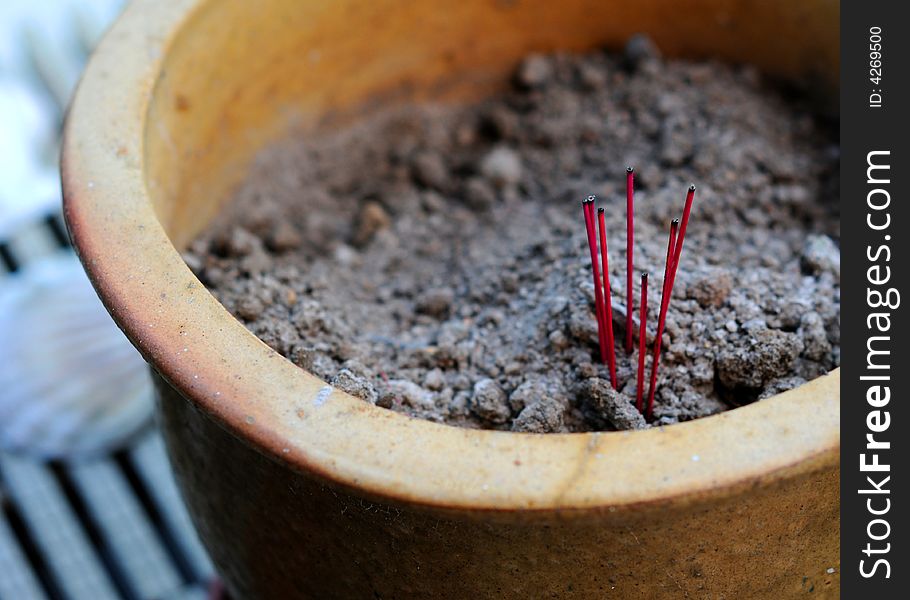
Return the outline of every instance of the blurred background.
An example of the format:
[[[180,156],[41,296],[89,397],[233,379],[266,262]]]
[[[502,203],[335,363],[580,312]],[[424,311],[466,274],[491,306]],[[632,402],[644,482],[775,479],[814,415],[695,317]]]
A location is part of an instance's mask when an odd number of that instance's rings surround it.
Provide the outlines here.
[[[212,591],[212,567],[193,530],[174,483],[160,437],[153,422],[153,399],[146,365],[106,314],[72,252],[62,220],[58,162],[61,128],[67,105],[90,51],[122,8],[123,0],[0,0],[0,600],[26,600],[34,598],[89,599],[147,599],[206,598]]]

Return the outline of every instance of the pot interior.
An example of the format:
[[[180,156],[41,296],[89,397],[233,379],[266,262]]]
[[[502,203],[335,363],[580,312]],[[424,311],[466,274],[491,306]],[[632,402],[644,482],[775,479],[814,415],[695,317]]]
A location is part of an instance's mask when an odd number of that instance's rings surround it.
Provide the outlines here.
[[[433,3],[269,0],[219,0],[199,3],[169,42],[161,76],[156,82],[146,121],[144,165],[147,186],[157,215],[175,246],[183,247],[208,224],[245,172],[244,168],[258,149],[294,128],[328,126],[394,103],[421,101],[468,101],[501,89],[518,60],[531,51],[582,51],[598,47],[620,47],[633,33],[647,32],[669,56],[710,57],[753,64],[771,74],[812,85],[835,97],[839,65],[839,4],[828,0],[741,2],[710,0],[683,3],[666,0],[619,1],[571,0],[555,3],[544,0],[466,0],[440,8]]]

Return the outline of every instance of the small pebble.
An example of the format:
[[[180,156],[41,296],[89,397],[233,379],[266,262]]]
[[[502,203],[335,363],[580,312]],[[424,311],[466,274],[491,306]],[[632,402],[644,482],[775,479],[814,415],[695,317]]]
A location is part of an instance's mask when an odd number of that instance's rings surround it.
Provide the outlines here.
[[[424,378],[423,385],[425,388],[433,391],[440,391],[445,385],[445,377],[441,369],[435,368],[427,372]]]
[[[792,371],[795,360],[803,350],[802,342],[797,335],[777,330],[762,329],[748,333],[734,343],[722,348],[717,357],[716,367],[720,383],[731,390],[740,387],[759,389],[772,380],[785,376]]]
[[[390,392],[392,396],[403,404],[410,407],[427,409],[434,407],[434,402],[431,393],[412,382],[407,380],[389,380],[386,384],[386,399],[383,403],[388,403],[388,395]]]
[[[422,185],[441,191],[445,191],[448,187],[449,181],[449,172],[441,155],[437,153],[421,152],[414,157],[412,164],[412,172],[415,180]]]
[[[511,416],[505,393],[496,381],[489,379],[482,379],[474,385],[471,401],[471,411],[480,418],[490,423],[495,424],[505,423]]]
[[[348,369],[341,369],[331,381],[331,385],[365,401],[375,405],[378,399],[378,394],[371,382],[367,379],[354,373]]]
[[[298,248],[302,244],[302,239],[297,229],[289,223],[285,221],[280,221],[275,225],[268,238],[267,246],[272,250],[279,253],[293,250]]]
[[[823,235],[810,235],[807,239],[802,251],[801,257],[803,268],[809,272],[816,274],[829,273],[839,278],[840,270],[840,252],[838,248],[831,238]]]
[[[557,351],[565,349],[569,346],[569,341],[565,334],[560,330],[554,330],[548,335],[548,339],[552,348]]]
[[[723,305],[731,291],[733,284],[730,274],[725,270],[718,269],[702,275],[687,287],[687,296],[697,301],[700,306],[704,308],[717,307]]]
[[[514,420],[512,424],[512,431],[530,433],[554,433],[563,429],[563,416],[565,412],[565,406],[555,399],[549,398],[544,398],[525,407]]]
[[[514,186],[521,180],[522,174],[521,160],[514,150],[504,146],[498,146],[489,152],[482,160],[480,168],[481,173],[494,185],[499,188]]]
[[[516,79],[518,84],[526,88],[535,88],[540,87],[549,82],[553,75],[553,71],[551,63],[547,57],[537,54],[532,54],[524,59],[517,70]]]
[[[634,399],[614,389],[607,380],[599,378],[589,378],[580,385],[579,396],[606,420],[612,424],[618,429],[640,429],[648,426],[643,417],[634,406]]]
[[[362,247],[366,245],[379,230],[387,228],[390,224],[391,220],[388,214],[379,202],[371,201],[365,204],[358,214],[358,218],[354,234],[352,238],[352,243],[358,247]]]
[[[485,179],[474,177],[467,181],[465,188],[465,199],[468,205],[472,208],[479,211],[484,211],[488,210],[495,204],[496,198],[496,193],[489,183]]]
[[[416,310],[421,313],[438,318],[442,318],[448,315],[454,301],[454,291],[450,288],[435,288],[425,292],[416,300]]]

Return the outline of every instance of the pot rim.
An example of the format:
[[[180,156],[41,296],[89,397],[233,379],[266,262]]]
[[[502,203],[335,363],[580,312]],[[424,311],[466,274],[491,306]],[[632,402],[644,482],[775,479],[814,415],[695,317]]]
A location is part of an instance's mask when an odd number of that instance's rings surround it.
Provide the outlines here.
[[[276,354],[232,317],[191,273],[166,234],[153,209],[144,168],[146,161],[145,130],[155,125],[149,111],[167,52],[177,33],[195,16],[205,1],[134,0],[102,41],[85,71],[66,120],[61,162],[65,217],[76,250],[100,298],[116,322],[153,368],[191,403],[250,446],[288,467],[387,501],[455,509],[506,511],[627,509],[660,503],[689,503],[837,464],[839,449],[839,369],[788,392],[731,411],[685,423],[640,431],[541,435],[465,429],[415,419],[370,405],[332,387]]]

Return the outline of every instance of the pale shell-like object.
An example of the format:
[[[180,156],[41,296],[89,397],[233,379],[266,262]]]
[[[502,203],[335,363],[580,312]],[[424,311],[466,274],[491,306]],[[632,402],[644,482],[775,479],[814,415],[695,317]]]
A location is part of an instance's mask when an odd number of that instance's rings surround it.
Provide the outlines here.
[[[0,448],[47,458],[71,459],[113,450],[150,422],[153,409],[153,391],[147,366],[106,312],[74,255],[69,252],[28,264],[20,273],[0,279]]]

